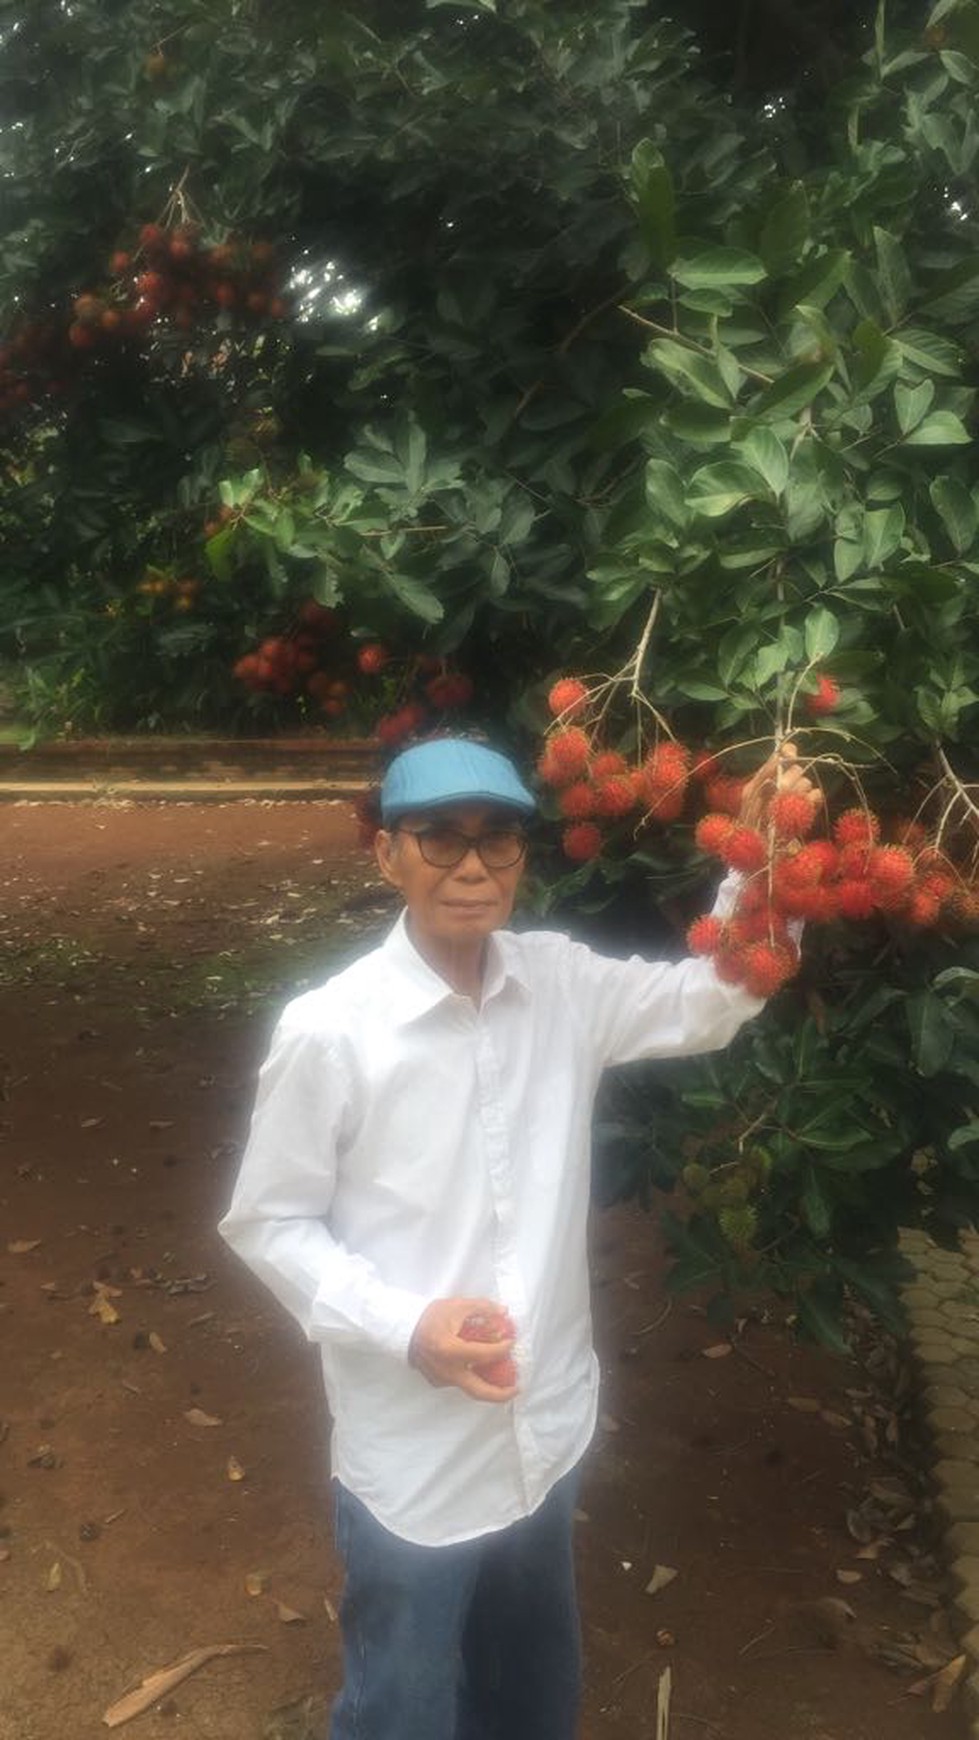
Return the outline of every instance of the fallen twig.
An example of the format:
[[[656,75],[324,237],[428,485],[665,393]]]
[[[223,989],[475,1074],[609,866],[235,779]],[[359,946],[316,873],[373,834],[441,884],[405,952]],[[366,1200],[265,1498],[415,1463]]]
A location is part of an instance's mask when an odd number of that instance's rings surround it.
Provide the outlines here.
[[[105,1725],[114,1728],[142,1713],[158,1702],[199,1668],[213,1658],[243,1653],[266,1652],[266,1646],[255,1644],[237,1644],[233,1643],[198,1647],[170,1667],[154,1671],[141,1681],[139,1686],[125,1695],[106,1710],[102,1718]]]

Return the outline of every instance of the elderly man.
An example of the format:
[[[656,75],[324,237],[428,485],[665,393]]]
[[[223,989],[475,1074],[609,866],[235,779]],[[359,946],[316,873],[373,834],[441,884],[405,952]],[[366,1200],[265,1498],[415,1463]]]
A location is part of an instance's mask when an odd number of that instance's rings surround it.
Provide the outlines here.
[[[382,945],[284,1010],[262,1072],[249,1142],[222,1234],[320,1345],[333,1431],[337,1546],[345,1564],[343,1685],[332,1712],[332,1740],[573,1740],[579,1698],[580,1650],[571,1543],[577,1472],[596,1423],[598,1372],[591,1334],[586,1256],[590,1119],[598,1081],[606,1065],[721,1048],[763,1005],[742,988],[720,982],[709,959],[671,963],[608,959],[558,933],[506,930],[522,873],[534,800],[509,759],[480,743],[444,738],[413,746],[394,760],[383,783],[376,853],[382,875],[403,896],[404,910]],[[755,816],[773,770],[767,766],[745,794]],[[789,763],[787,782],[817,800],[801,770]],[[727,879],[715,910],[730,908],[737,878]]]

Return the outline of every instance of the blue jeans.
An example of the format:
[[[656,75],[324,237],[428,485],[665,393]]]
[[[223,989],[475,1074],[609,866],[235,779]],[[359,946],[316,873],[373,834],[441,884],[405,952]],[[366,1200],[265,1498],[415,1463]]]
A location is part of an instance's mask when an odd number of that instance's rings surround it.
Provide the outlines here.
[[[445,1547],[417,1546],[390,1533],[338,1482],[336,1492],[336,1541],[347,1572],[341,1615],[344,1651],[344,1684],[333,1706],[331,1740],[574,1740],[580,1691],[581,1649],[573,1563],[573,1515],[579,1476],[575,1469],[558,1482],[537,1512],[501,1531]]]

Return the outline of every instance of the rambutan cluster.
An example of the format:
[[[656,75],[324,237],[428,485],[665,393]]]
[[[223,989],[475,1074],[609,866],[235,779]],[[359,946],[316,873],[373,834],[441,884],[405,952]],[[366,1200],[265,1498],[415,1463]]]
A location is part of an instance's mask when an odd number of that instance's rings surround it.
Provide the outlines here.
[[[601,746],[583,725],[562,722],[581,715],[588,705],[589,692],[577,678],[562,678],[552,687],[547,701],[558,723],[549,734],[536,768],[541,781],[555,790],[558,810],[570,825],[563,831],[562,842],[566,856],[579,863],[599,856],[604,842],[602,824],[613,824],[631,816],[665,822],[676,820],[683,810],[690,777],[690,751],[678,742],[666,740],[656,745],[639,764],[630,764],[620,752]]]
[[[898,824],[890,830],[899,837],[883,843],[880,819],[870,810],[856,806],[843,811],[832,824],[831,837],[808,841],[817,811],[802,795],[789,792],[775,796],[770,809],[770,828],[764,833],[717,812],[703,816],[694,833],[698,847],[745,876],[733,917],[725,922],[712,917],[697,919],[687,934],[692,953],[712,956],[719,976],[727,982],[741,982],[758,996],[770,996],[795,973],[799,955],[789,931],[790,922],[865,921],[883,913],[919,929],[936,923],[944,916],[960,923],[973,923],[979,910],[977,891],[964,883],[950,861],[917,824]]]

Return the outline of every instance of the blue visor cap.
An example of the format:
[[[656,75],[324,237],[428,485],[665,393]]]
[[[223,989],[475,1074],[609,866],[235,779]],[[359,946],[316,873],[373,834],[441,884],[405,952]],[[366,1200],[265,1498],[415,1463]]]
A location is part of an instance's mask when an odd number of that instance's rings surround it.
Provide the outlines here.
[[[474,801],[497,804],[531,815],[536,809],[535,799],[521,780],[513,763],[503,754],[478,743],[462,739],[442,738],[414,746],[400,754],[390,765],[382,785],[380,797],[381,817],[385,824],[409,812]]]

